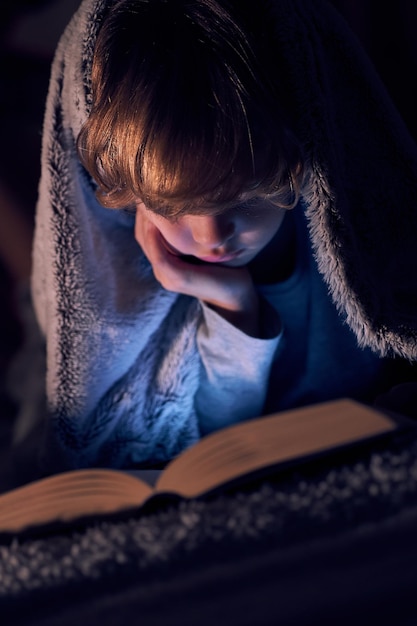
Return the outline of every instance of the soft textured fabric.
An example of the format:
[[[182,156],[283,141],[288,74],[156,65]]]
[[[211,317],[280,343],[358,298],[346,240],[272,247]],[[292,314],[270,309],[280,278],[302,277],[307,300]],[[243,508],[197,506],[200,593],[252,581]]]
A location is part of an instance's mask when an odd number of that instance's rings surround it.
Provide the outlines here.
[[[201,325],[197,334],[197,342],[202,364],[199,386],[196,395],[195,405],[201,434],[203,435],[229,425],[261,415],[264,409],[267,392],[271,365],[283,334],[282,330],[268,339],[261,339],[248,336],[227,322],[211,309],[203,304],[205,323]],[[271,306],[272,314],[265,315],[268,319],[263,321],[268,324],[269,318],[277,316]]]
[[[295,271],[286,281],[273,285],[261,285],[260,290],[279,313],[284,328],[282,341],[274,360],[270,376],[266,411],[273,412],[345,396],[364,402],[373,402],[376,396],[401,380],[405,373],[397,371],[397,360],[381,357],[369,348],[358,347],[355,335],[338,313],[328,296],[327,289],[318,271],[312,255],[303,214],[299,211],[294,213],[298,234],[298,263]]]
[[[154,279],[151,268],[133,238],[133,218],[122,212],[103,209],[95,199],[93,184],[79,164],[74,142],[91,104],[90,69],[95,37],[104,12],[113,0],[84,0],[62,37],[53,64],[45,118],[42,163],[34,247],[33,298],[39,322],[47,338],[47,388],[50,422],[61,444],[56,456],[69,465],[108,465],[126,467],[145,462],[165,462],[200,437],[194,401],[202,367],[195,339],[202,320],[201,306],[194,299],[165,292]],[[320,0],[277,0],[270,2],[281,52],[277,64],[292,101],[297,133],[305,147],[315,177],[308,197],[304,198],[311,240],[317,263],[336,308],[358,338],[358,343],[382,355],[395,354],[414,361],[417,354],[417,287],[415,238],[417,231],[417,151],[383,87],[348,28],[332,8]]]

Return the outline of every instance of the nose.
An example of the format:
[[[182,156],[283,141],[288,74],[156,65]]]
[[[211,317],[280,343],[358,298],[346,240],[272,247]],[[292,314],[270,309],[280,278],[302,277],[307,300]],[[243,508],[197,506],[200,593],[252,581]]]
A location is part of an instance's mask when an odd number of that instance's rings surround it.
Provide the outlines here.
[[[188,225],[194,242],[209,249],[222,248],[233,235],[235,230],[235,226],[233,221],[230,217],[220,214],[218,215],[196,215],[188,216]]]

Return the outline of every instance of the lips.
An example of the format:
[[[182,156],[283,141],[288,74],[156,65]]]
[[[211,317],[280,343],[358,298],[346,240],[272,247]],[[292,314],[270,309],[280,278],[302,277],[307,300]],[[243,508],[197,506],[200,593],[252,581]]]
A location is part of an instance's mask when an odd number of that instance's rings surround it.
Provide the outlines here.
[[[203,261],[209,263],[220,263],[218,264],[229,262],[236,259],[241,253],[241,251],[236,251],[238,252],[231,253],[224,255],[216,255],[200,256],[200,254],[198,258]]]
[[[242,249],[232,253],[224,254],[201,255],[195,256],[186,255],[175,248],[161,235],[161,239],[164,246],[169,253],[179,257],[185,258],[194,258],[198,261],[209,263],[215,263],[220,264],[232,261],[236,259],[242,253]]]

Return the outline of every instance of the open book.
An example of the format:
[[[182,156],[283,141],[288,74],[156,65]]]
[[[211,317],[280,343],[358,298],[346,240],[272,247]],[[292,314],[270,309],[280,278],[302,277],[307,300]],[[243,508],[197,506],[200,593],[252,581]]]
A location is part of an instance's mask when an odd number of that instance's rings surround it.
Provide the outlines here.
[[[398,426],[395,419],[369,407],[348,399],[341,399],[279,413],[230,426],[207,436],[174,459],[160,473],[154,486],[128,471],[105,469],[89,469],[75,470],[41,479],[0,495],[0,532],[13,532],[55,521],[67,521],[86,516],[107,514],[141,506],[157,493],[174,493],[187,498],[197,497],[231,484],[234,480],[249,478],[253,473],[279,471],[280,465],[299,460],[394,431]]]

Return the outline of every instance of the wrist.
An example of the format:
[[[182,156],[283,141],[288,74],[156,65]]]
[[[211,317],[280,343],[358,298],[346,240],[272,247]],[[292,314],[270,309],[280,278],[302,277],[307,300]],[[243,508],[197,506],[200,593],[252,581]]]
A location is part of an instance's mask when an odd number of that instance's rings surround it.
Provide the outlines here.
[[[248,310],[242,311],[231,310],[205,302],[205,306],[212,310],[226,321],[247,335],[256,339],[270,340],[278,337],[282,332],[282,325],[280,317],[274,307],[264,298],[260,295],[257,295],[256,304],[257,310],[250,314]]]
[[[215,311],[220,316],[239,330],[249,336],[259,338],[261,334],[260,321],[260,314],[259,299],[257,295],[256,295],[247,306],[235,309],[228,308],[210,303],[206,303],[208,307]]]

